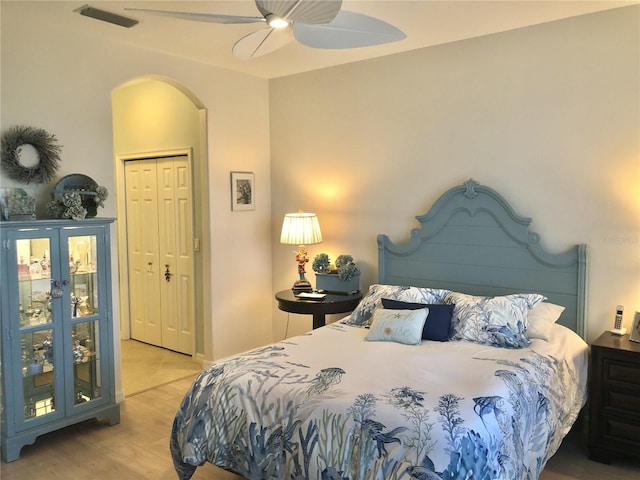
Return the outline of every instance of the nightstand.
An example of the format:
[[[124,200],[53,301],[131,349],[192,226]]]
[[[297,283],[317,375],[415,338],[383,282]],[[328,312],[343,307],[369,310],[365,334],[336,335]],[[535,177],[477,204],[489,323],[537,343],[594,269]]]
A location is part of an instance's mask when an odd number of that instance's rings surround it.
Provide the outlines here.
[[[629,335],[619,336],[605,331],[591,346],[590,377],[589,442],[588,455],[591,460],[607,463],[620,456],[632,456],[640,458],[640,343],[630,342]]]
[[[325,325],[325,314],[348,313],[355,309],[362,298],[362,292],[344,295],[334,294],[327,294],[322,300],[312,300],[299,298],[295,296],[291,290],[285,290],[279,292],[275,295],[279,309],[290,313],[305,314],[309,314],[313,315],[313,329],[321,327]]]

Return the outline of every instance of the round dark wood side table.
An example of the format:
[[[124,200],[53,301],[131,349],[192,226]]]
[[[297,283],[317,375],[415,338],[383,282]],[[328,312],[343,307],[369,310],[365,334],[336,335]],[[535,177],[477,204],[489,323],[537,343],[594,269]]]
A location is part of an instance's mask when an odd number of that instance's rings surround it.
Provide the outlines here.
[[[313,317],[313,329],[321,327],[325,325],[325,315],[329,314],[346,313],[351,312],[358,304],[362,298],[362,292],[342,295],[338,294],[327,294],[323,299],[309,299],[296,297],[291,290],[284,290],[276,293],[275,297],[278,302],[278,308],[283,311],[291,313],[302,314],[311,314]]]

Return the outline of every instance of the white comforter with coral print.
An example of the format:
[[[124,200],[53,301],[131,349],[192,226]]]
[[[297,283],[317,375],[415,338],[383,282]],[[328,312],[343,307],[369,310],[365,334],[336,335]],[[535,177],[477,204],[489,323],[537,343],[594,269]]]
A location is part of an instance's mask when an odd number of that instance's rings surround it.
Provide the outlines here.
[[[335,323],[303,335],[220,361],[200,374],[186,394],[173,424],[171,449],[178,476],[187,480],[205,460],[249,479],[461,479],[536,479],[572,425],[586,399],[588,347],[574,332],[554,324],[551,341],[532,340],[529,348],[505,349],[461,341],[440,342],[426,341],[414,346],[388,342],[365,342],[366,329]]]

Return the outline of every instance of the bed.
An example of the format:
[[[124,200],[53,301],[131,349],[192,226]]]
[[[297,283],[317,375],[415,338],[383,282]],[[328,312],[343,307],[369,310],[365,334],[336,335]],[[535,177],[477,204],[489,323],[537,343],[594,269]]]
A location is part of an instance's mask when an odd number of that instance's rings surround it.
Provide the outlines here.
[[[530,219],[519,216],[502,196],[472,179],[445,192],[425,215],[416,217],[421,227],[412,230],[409,242],[397,246],[386,235],[378,235],[379,282],[371,286],[356,310],[342,320],[302,335],[221,360],[199,374],[186,394],[173,422],[170,448],[179,479],[190,479],[198,465],[209,462],[248,479],[319,479],[323,480],[390,479],[536,479],[572,426],[586,400],[588,346],[584,343],[587,246],[578,244],[562,254],[549,254],[541,246],[538,234],[529,231]]]

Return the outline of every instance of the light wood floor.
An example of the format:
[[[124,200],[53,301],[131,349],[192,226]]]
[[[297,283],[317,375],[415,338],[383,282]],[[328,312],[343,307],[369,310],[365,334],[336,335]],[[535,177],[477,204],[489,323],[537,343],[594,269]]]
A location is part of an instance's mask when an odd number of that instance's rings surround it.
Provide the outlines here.
[[[191,356],[182,354],[169,350],[152,346],[148,344],[132,340],[122,340],[121,345],[121,360],[122,382],[125,397],[189,376],[193,376],[202,370],[202,363],[194,360]]]
[[[172,466],[168,445],[172,421],[181,399],[191,382],[191,377],[163,385],[126,398],[121,407],[121,423],[111,427],[105,424],[90,421],[42,436],[33,445],[24,447],[18,461],[0,465],[0,479],[5,480],[76,480],[90,479],[109,480],[167,480],[177,478]],[[565,440],[559,451],[549,462],[539,480],[636,480],[640,478],[640,462],[627,460],[617,462],[610,466],[589,461],[586,457],[584,434],[570,434]],[[239,480],[239,477],[207,464],[197,469],[194,479],[224,480]]]
[[[121,423],[115,426],[89,421],[41,436],[33,445],[25,446],[22,450],[20,459],[14,462],[0,464],[0,474],[1,480],[82,480],[86,479],[107,480],[173,480],[177,478],[173,468],[169,451],[169,438],[172,421],[182,397],[191,382],[190,378],[160,386],[126,398],[121,405]],[[240,478],[209,465],[197,469],[194,479],[234,480]]]

